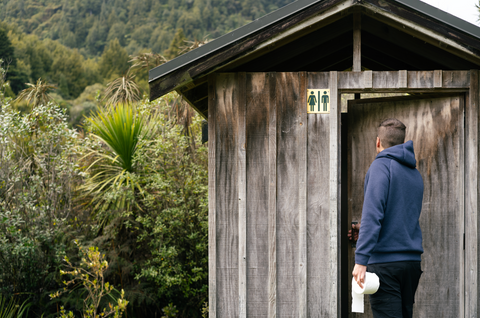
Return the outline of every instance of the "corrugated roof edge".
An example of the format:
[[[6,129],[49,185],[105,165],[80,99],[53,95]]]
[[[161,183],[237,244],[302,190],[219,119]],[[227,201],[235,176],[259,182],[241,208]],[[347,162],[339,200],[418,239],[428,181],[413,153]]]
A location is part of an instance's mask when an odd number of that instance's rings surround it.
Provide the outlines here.
[[[153,81],[186,65],[212,52],[222,48],[265,27],[305,9],[314,4],[323,0],[297,0],[254,21],[239,28],[216,39],[196,49],[178,57],[149,71],[149,82]]]
[[[239,28],[216,39],[196,49],[178,57],[149,71],[149,82],[154,81],[188,64],[230,44],[263,28],[275,23],[309,7],[310,6],[324,0],[298,0]],[[419,0],[391,0],[444,23],[476,38],[480,38],[480,27],[470,23]]]

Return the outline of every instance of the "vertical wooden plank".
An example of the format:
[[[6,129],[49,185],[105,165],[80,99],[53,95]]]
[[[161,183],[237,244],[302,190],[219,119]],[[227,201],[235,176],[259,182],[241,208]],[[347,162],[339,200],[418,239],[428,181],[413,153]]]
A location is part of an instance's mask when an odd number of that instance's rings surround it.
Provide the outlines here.
[[[361,70],[361,14],[362,13],[358,12],[353,14],[353,64],[352,71],[355,72],[360,72]]]
[[[299,75],[300,87],[299,91],[300,93],[297,101],[298,105],[297,107],[302,111],[299,112],[298,143],[297,141],[299,185],[298,189],[299,205],[299,265],[298,269],[299,277],[299,318],[307,318],[307,232],[307,160],[307,116],[305,105],[307,105],[306,99],[307,87],[307,77],[306,72],[301,72]]]
[[[372,88],[373,86],[373,82],[372,78],[373,74],[371,70],[368,70],[363,72],[364,76],[364,88]]]
[[[434,73],[434,88],[441,88],[442,86],[442,75],[443,71],[441,70],[435,70]]]
[[[330,269],[330,231],[335,229],[331,229],[329,223],[330,218],[329,209],[329,156],[330,114],[308,114],[307,169],[308,178],[307,183],[307,264],[307,310],[310,317],[336,317],[330,311],[330,299],[334,296],[326,286],[330,286],[331,282]],[[308,88],[328,88],[330,74],[326,72],[308,74]]]
[[[247,239],[247,317],[267,317],[269,302],[269,247],[268,243],[269,215],[269,156],[269,113],[270,109],[269,78],[268,73],[247,73],[246,87],[247,115],[246,123],[247,165]]]
[[[329,84],[330,92],[330,144],[330,174],[329,183],[330,187],[329,192],[330,202],[329,225],[331,230],[330,233],[330,274],[331,279],[330,292],[330,315],[337,318],[339,311],[338,291],[339,293],[338,276],[338,250],[339,246],[338,233],[335,229],[338,229],[338,219],[340,200],[339,174],[340,174],[339,156],[340,150],[340,124],[341,108],[338,102],[337,77],[337,72],[333,70],[330,74]]]
[[[398,71],[398,88],[407,88],[407,71],[405,70],[402,70]]]
[[[470,70],[470,89],[466,105],[465,120],[466,125],[465,130],[465,174],[469,177],[465,179],[465,311],[466,317],[477,317],[480,312],[478,298],[480,295],[478,277],[478,271],[480,270],[478,258],[478,244],[479,240],[478,231],[479,224],[478,211],[478,146],[478,134],[479,114],[478,110],[479,104],[479,75],[478,70]]]
[[[277,238],[277,317],[299,317],[299,306],[298,302],[299,288],[298,276],[299,252],[298,248],[299,244],[299,193],[298,189],[300,180],[299,175],[298,153],[299,131],[301,120],[300,112],[305,111],[303,107],[299,108],[299,95],[305,93],[300,91],[299,73],[276,73],[277,133],[277,226],[276,230]]]
[[[276,205],[277,195],[277,178],[276,174],[277,168],[277,118],[276,95],[276,73],[268,73],[269,104],[268,125],[268,201],[268,267],[268,317],[275,318],[277,305],[276,303],[277,285],[277,252],[276,243],[277,209]]]
[[[209,150],[208,159],[208,188],[208,197],[209,211],[208,210],[209,223],[208,237],[209,251],[209,318],[216,318],[216,298],[217,294],[216,287],[216,225],[215,221],[216,211],[216,176],[215,172],[216,162],[215,152],[216,148],[216,100],[215,95],[216,89],[216,77],[214,73],[208,77],[208,96],[209,100],[208,121],[208,152]]]
[[[239,317],[239,264],[238,260],[239,250],[238,238],[239,234],[239,198],[237,157],[238,159],[238,110],[239,94],[236,74],[218,74],[216,84],[216,134],[215,138],[216,144],[216,214],[217,278],[216,284],[217,290],[217,316],[222,317]]]
[[[237,84],[238,94],[233,97],[237,99],[238,107],[237,123],[238,125],[237,152],[238,193],[238,213],[239,217],[238,224],[238,239],[239,245],[238,249],[239,279],[239,318],[246,318],[247,313],[246,309],[247,305],[247,271],[246,267],[247,229],[247,218],[246,205],[247,201],[246,166],[246,73],[237,73]]]
[[[458,188],[458,197],[460,198],[458,201],[458,210],[460,215],[459,230],[460,233],[465,233],[465,198],[465,187],[465,103],[466,99],[465,96],[459,96],[459,110],[458,123],[459,153],[458,157],[459,163]],[[460,304],[459,317],[465,317],[465,253],[463,244],[463,240],[458,240],[457,244],[460,258],[459,261],[459,277],[461,278],[459,281],[459,302]]]

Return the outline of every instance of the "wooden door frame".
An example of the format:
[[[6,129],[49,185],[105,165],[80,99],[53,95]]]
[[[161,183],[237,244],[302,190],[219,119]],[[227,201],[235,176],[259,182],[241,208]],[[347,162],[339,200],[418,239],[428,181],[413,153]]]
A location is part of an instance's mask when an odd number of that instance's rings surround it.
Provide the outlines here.
[[[460,294],[460,301],[463,305],[463,317],[475,317],[480,313],[478,297],[480,296],[478,276],[480,269],[478,245],[479,241],[478,192],[478,182],[479,178],[478,169],[479,150],[478,146],[479,122],[479,70],[459,71],[412,71],[400,70],[402,71],[382,72],[365,71],[361,72],[330,72],[330,91],[332,97],[336,91],[337,97],[334,106],[332,99],[331,113],[330,148],[331,154],[338,154],[334,159],[331,155],[330,165],[331,187],[330,193],[331,201],[330,213],[336,213],[340,211],[342,186],[341,177],[341,148],[342,133],[339,128],[341,124],[341,94],[377,93],[465,93],[464,118],[465,122],[464,133],[464,166],[459,168],[464,174],[464,200],[460,203],[464,210],[464,226],[463,243],[464,249],[463,258],[460,260],[464,278],[464,292]],[[337,306],[339,318],[345,316],[338,300]],[[340,253],[337,258],[337,267],[340,272],[341,260]],[[337,209],[332,209],[334,194],[336,194],[336,203]],[[341,252],[341,240],[337,240],[337,248]],[[341,285],[341,275],[337,276],[339,289]],[[337,223],[341,224],[341,216],[337,214]],[[341,291],[339,290],[337,299],[341,299]],[[340,226],[337,236],[337,239],[341,234]]]

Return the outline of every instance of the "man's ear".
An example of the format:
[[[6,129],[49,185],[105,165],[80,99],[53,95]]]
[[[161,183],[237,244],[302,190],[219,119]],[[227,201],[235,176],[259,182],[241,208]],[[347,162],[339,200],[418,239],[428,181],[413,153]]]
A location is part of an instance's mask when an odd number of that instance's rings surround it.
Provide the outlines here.
[[[380,139],[377,135],[376,143],[376,147],[379,148],[381,147],[381,144]]]

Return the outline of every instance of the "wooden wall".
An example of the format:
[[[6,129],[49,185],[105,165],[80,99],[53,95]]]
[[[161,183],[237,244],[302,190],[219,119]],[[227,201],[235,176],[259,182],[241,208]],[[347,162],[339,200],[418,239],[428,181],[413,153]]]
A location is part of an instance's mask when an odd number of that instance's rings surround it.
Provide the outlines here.
[[[352,146],[341,146],[340,110],[337,106],[338,92],[430,92],[455,93],[459,102],[451,107],[412,104],[415,109],[425,107],[411,121],[416,128],[428,117],[433,126],[448,124],[434,118],[456,118],[444,143],[423,158],[417,158],[422,172],[428,175],[427,183],[441,188],[443,192],[428,192],[423,223],[429,249],[447,259],[455,259],[454,266],[442,269],[443,276],[453,275],[454,289],[446,290],[434,287],[443,279],[425,275],[431,282],[419,289],[424,298],[418,303],[436,310],[434,298],[452,292],[458,294],[457,298],[449,296],[451,310],[461,316],[475,317],[479,307],[478,260],[478,170],[478,71],[365,72],[296,73],[231,73],[210,75],[209,83],[209,317],[347,317],[350,312],[348,301],[340,299],[350,283],[352,265],[339,248],[348,230],[346,205],[341,206],[341,185],[346,175],[360,190],[366,170],[374,156],[358,155],[356,170],[350,161],[347,175],[341,168],[341,148],[352,153]],[[331,114],[306,114],[306,88],[329,88],[331,92]],[[370,122],[361,109],[354,117],[349,117],[348,126],[353,125],[351,120]],[[359,207],[362,199],[353,197],[350,187],[350,195],[343,200]],[[431,254],[425,258],[425,266],[432,267],[440,260]],[[392,106],[393,113],[412,117],[413,112],[403,114],[400,106]],[[367,145],[367,135],[360,126],[356,133]],[[423,138],[420,128],[412,138]],[[356,181],[350,177],[354,174],[363,175]],[[465,277],[464,283],[455,281],[456,277]],[[446,179],[438,179],[438,173],[446,174]],[[432,317],[426,310],[420,317]],[[464,246],[461,237],[463,230],[466,237]],[[448,238],[435,239],[437,234]],[[448,233],[450,224],[455,230]],[[465,124],[461,121],[465,112]],[[447,184],[454,185],[449,191]]]
[[[210,143],[215,149],[210,151],[210,168],[215,170],[210,191],[211,226],[214,217],[215,233],[209,244],[215,244],[215,266],[209,266],[216,281],[210,285],[215,287],[213,310],[217,317],[306,317],[307,313],[316,313],[312,317],[336,316],[337,307],[336,296],[337,285],[332,283],[332,273],[337,276],[336,269],[332,272],[331,252],[330,187],[330,115],[320,114],[307,115],[305,111],[307,79],[306,73],[238,73],[234,74],[219,74],[210,79],[211,92],[209,114],[214,114],[209,123]],[[308,85],[329,85],[329,77],[327,73],[317,76],[310,76]],[[336,225],[333,232],[337,236]]]

